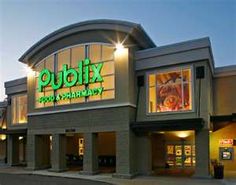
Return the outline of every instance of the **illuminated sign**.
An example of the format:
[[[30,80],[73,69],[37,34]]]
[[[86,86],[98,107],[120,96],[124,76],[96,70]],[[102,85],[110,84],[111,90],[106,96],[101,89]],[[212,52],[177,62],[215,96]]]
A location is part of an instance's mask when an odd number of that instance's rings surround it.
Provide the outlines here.
[[[62,71],[58,72],[58,74],[57,75],[49,70],[50,69],[44,69],[40,72],[38,80],[38,92],[42,92],[44,87],[51,85],[52,89],[55,90],[62,88],[63,86],[68,87],[70,87],[78,85],[87,85],[93,83],[99,82],[103,82],[103,79],[101,75],[101,70],[103,66],[103,63],[101,63],[91,64],[91,63],[90,59],[86,58],[86,59],[79,62],[78,63],[78,68],[76,69],[72,68],[68,68],[68,65],[64,64],[63,67]],[[68,92],[55,95],[45,96],[40,97],[37,101],[41,103],[51,102],[63,100],[68,99],[72,99],[81,97],[85,97],[97,95],[101,95],[103,91],[103,87],[99,87],[97,88],[90,89],[86,88],[87,89],[72,92]]]
[[[220,139],[219,144],[222,145],[233,145],[233,139]]]

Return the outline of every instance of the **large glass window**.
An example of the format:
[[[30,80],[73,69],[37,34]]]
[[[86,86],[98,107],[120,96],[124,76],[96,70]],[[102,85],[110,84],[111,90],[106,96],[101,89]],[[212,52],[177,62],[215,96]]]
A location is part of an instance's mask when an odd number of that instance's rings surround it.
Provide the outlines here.
[[[12,100],[12,124],[22,124],[27,123],[27,95],[23,94],[25,95],[19,95],[13,96],[11,100]]]
[[[114,47],[109,45],[99,44],[90,44],[86,45],[80,45],[65,49],[58,52],[50,56],[38,63],[38,64],[35,68],[36,73],[35,80],[35,107],[37,108],[53,106],[69,104],[76,103],[81,103],[101,100],[112,99],[115,97],[115,80],[114,57]],[[71,87],[67,87],[63,86],[57,90],[53,90],[50,84],[45,87],[43,87],[42,92],[38,92],[38,80],[40,71],[45,68],[49,69],[53,73],[58,74],[63,68],[63,64],[67,64],[69,68],[73,68],[78,71],[78,65],[80,61],[86,59],[84,58],[89,58],[91,62],[91,66],[93,64],[103,63],[100,73],[103,79],[102,82],[91,83],[84,85],[80,85],[77,83]],[[57,100],[52,101],[43,103],[38,101],[40,97],[47,96],[52,96],[56,97],[57,95],[76,92],[95,88],[103,88],[103,92],[99,95],[86,96],[82,97]],[[92,77],[93,73],[92,69],[90,67],[90,77]],[[69,75],[68,79],[70,82],[73,77]]]
[[[181,111],[185,111],[192,110],[192,89],[191,91],[192,85],[192,76],[191,72],[192,73],[190,68],[179,68],[181,69],[176,69],[151,73],[148,76],[148,100],[149,106],[148,112],[151,113],[160,112]]]
[[[170,144],[172,145],[167,145],[167,159],[166,163],[171,167],[190,167],[195,166],[195,145],[189,144]]]
[[[6,129],[6,115],[7,117],[6,112],[6,108],[0,108],[0,129]]]

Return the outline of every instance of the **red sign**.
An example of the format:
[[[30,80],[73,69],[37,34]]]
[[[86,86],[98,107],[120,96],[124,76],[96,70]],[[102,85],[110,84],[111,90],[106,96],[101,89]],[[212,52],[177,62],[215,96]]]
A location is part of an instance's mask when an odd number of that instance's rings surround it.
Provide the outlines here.
[[[221,139],[219,142],[220,145],[233,145],[233,139]]]

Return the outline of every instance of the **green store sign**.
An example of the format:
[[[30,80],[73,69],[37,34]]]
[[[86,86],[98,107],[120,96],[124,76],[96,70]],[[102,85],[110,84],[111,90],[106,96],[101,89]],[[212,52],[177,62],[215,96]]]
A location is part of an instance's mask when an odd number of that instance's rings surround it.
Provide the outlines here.
[[[68,68],[68,65],[66,64],[63,65],[63,69],[57,75],[49,70],[50,69],[44,69],[40,72],[38,80],[38,92],[42,92],[43,90],[46,86],[51,85],[52,89],[55,90],[62,88],[63,86],[68,87],[70,87],[78,85],[87,85],[93,83],[99,82],[103,82],[103,79],[101,75],[101,70],[103,66],[103,63],[91,64],[91,63],[90,59],[86,58],[86,59],[79,62],[78,63],[78,68],[76,69],[72,68]],[[41,103],[52,102],[68,99],[72,99],[75,98],[92,96],[97,95],[101,95],[103,91],[103,87],[100,87],[91,89],[85,88],[87,89],[72,92],[68,92],[55,95],[45,96],[40,97],[37,101]]]

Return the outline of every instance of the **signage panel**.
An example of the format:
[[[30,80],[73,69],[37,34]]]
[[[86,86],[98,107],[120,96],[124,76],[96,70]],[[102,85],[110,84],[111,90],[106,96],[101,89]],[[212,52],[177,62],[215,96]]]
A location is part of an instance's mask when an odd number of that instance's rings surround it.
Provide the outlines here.
[[[44,88],[51,85],[51,86],[53,90],[57,90],[64,87],[71,87],[79,85],[86,85],[99,82],[103,82],[103,78],[101,75],[101,71],[103,66],[103,62],[97,63],[95,64],[91,63],[90,59],[86,58],[86,59],[78,62],[78,68],[76,69],[67,67],[69,66],[65,64],[63,66],[63,70],[59,72],[56,74],[52,72],[48,69],[46,68],[41,71],[39,75],[38,82],[38,92],[43,92]],[[90,89],[86,87],[85,89],[76,91],[54,94],[47,96],[42,96],[37,99],[38,103],[56,102],[62,100],[71,99],[90,96],[101,95],[104,89],[103,87],[99,87]]]

